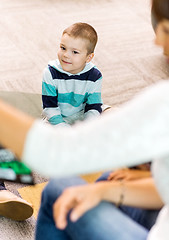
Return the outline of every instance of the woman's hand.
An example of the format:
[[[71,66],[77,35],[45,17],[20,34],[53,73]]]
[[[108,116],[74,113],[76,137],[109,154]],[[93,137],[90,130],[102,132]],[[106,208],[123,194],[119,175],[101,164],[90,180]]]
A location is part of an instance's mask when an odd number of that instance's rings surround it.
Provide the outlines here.
[[[108,178],[108,180],[112,180],[116,181],[120,180],[124,180],[126,181],[139,179],[144,178],[150,177],[151,175],[150,171],[131,169],[126,168],[124,169],[117,170],[111,173],[110,174]]]
[[[114,203],[118,203],[121,196],[123,190],[122,188],[121,181],[102,181],[97,183],[67,188],[56,201],[53,206],[53,215],[56,226],[60,229],[64,229],[67,225],[67,216],[71,209],[72,210],[70,214],[70,220],[74,222],[80,218],[84,213],[98,205],[102,200]],[[123,204],[125,205],[142,208],[149,209],[157,209],[162,208],[163,204],[155,187],[152,177],[143,178],[131,181],[125,181],[125,187]]]
[[[62,229],[66,228],[67,222],[67,215],[72,208],[72,213],[71,211],[70,216],[71,221],[75,221],[79,219],[85,212],[98,205],[102,199],[102,195],[104,192],[104,188],[102,183],[94,183],[96,184],[91,184],[80,186],[67,188],[62,194],[56,201],[53,206],[53,215],[57,228]]]

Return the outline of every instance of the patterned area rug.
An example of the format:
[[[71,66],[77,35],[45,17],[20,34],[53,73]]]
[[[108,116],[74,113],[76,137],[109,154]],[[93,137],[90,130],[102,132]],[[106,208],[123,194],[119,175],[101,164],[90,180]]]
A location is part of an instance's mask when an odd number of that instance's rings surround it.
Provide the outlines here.
[[[29,186],[21,188],[18,189],[18,191],[22,198],[26,200],[32,204],[33,205],[34,211],[33,216],[37,219],[38,212],[40,204],[41,196],[42,191],[45,186],[46,186],[47,182],[43,182],[45,183],[41,183],[34,186]]]
[[[22,198],[26,200],[32,204],[34,209],[34,213],[33,215],[37,220],[38,211],[40,206],[41,194],[44,187],[46,186],[47,182],[43,182],[43,183],[36,184],[35,186],[29,186],[17,189]],[[95,181],[101,174],[101,172],[99,172],[97,173],[89,174],[81,176],[81,177],[89,183],[91,183]]]

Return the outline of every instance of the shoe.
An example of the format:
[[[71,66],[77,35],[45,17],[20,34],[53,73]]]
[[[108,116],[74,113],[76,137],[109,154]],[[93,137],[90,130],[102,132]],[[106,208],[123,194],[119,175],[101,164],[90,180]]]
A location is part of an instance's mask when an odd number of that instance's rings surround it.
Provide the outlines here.
[[[102,112],[111,111],[119,109],[119,107],[113,107],[115,106],[111,107],[113,106],[103,104],[102,107]]]
[[[104,112],[112,108],[111,107],[111,106],[104,104],[102,106],[102,112]]]
[[[18,197],[9,191],[7,190],[1,190],[0,193],[0,216],[6,217],[16,221],[22,221],[32,216],[33,212],[33,208],[31,204],[19,197]]]

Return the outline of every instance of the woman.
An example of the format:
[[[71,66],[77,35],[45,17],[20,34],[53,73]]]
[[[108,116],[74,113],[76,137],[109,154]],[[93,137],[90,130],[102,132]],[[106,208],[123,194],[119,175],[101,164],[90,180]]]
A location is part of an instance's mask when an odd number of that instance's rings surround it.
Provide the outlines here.
[[[154,186],[153,180],[147,171],[131,169],[123,169],[111,173],[106,173],[94,184],[86,185],[85,181],[84,181],[78,177],[74,177],[66,179],[52,179],[43,192],[42,201],[37,223],[36,235],[36,239],[76,239],[80,240],[91,239],[107,240],[112,239],[119,240],[146,239],[148,232],[154,224],[160,208],[162,207],[162,202]],[[68,218],[66,216],[71,208],[74,209]],[[108,176],[115,181],[105,181],[108,177]],[[71,187],[64,191],[60,197],[61,192],[68,186]],[[83,215],[88,209],[94,208],[84,215]],[[55,199],[59,197],[57,201]]]
[[[127,178],[127,180],[122,182],[117,181],[107,182],[99,182],[95,184],[86,185],[84,181],[78,178],[64,179],[57,179],[50,182],[43,192],[41,207],[39,214],[36,235],[36,239],[43,239],[43,235],[48,239],[102,239],[106,240],[113,239],[118,240],[147,239],[148,233],[154,222],[155,221],[157,212],[153,210],[146,210],[151,209],[160,208],[161,203],[150,177],[139,177],[137,172],[134,176],[138,177],[131,180],[129,176],[133,170],[121,170],[113,173],[109,178],[119,180]],[[156,27],[157,35],[156,40],[156,44],[162,45],[164,49],[164,54],[169,55],[169,20],[162,20],[160,9],[158,13],[160,1],[154,1],[152,7],[152,11],[159,23]],[[156,226],[149,236],[150,239],[159,239],[161,240],[168,237],[167,233],[163,232],[164,236],[157,232],[158,228]],[[167,4],[161,11],[167,8],[167,19],[169,19],[169,1],[162,1],[161,4]],[[117,209],[117,207],[108,203],[109,202],[120,204]],[[50,234],[44,234],[48,228],[50,224]],[[105,179],[101,178],[101,180],[105,180],[109,176],[106,176]],[[79,187],[69,187],[77,185]],[[72,212],[68,212],[72,209]]]
[[[39,215],[38,226],[45,222],[48,226],[37,227],[37,237],[42,236],[51,240],[56,232],[61,235],[57,239],[80,239],[81,231],[87,229],[88,235],[84,239],[126,239],[143,239],[154,240],[158,239],[163,240],[168,238],[169,211],[168,207],[169,203],[169,149],[168,145],[169,139],[169,130],[168,126],[169,118],[169,82],[162,82],[148,89],[142,94],[119,110],[114,113],[109,113],[96,121],[76,126],[70,129],[58,129],[54,131],[50,126],[44,126],[40,122],[21,114],[3,103],[0,103],[0,142],[11,149],[35,170],[50,176],[76,174],[103,169],[137,165],[145,162],[149,159],[153,159],[153,174],[158,190],[165,205],[161,212],[157,222],[150,232],[128,216],[123,214],[114,204],[107,202],[139,207],[150,207],[152,203],[154,208],[160,208],[160,200],[151,183],[151,179],[146,178],[130,181],[109,181],[105,183],[101,182],[93,185],[86,185],[82,186],[83,182],[79,182],[79,178],[73,178],[73,182],[69,179],[62,179],[57,181],[53,180],[48,186],[42,197],[42,205],[45,201],[47,207]],[[156,30],[156,44],[161,45],[164,50],[164,54],[169,55],[169,0],[153,0],[152,7],[153,11],[158,22]],[[55,200],[68,185],[80,185],[80,186],[68,188],[55,202]],[[98,230],[96,236],[93,238],[92,234],[94,229]],[[112,221],[107,221],[108,217],[112,214]],[[145,197],[145,202],[140,201],[140,197],[143,201]],[[151,199],[151,193],[155,198]],[[90,220],[89,225],[85,224]],[[140,185],[139,192],[137,186]],[[70,214],[69,209],[73,209]],[[71,238],[69,234],[74,234]]]

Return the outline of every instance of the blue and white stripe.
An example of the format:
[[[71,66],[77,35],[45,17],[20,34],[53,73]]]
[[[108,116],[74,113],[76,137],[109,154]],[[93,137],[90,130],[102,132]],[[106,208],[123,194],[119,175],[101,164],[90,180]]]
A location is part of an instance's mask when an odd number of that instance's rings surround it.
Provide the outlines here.
[[[72,117],[75,113],[75,115],[79,112],[84,111],[84,118],[88,118],[89,116],[98,115],[101,113],[101,107],[102,103],[101,94],[102,76],[99,70],[91,63],[86,64],[86,67],[79,73],[75,75],[71,74],[67,72],[63,71],[58,60],[56,61],[51,61],[48,66],[44,71],[42,85],[43,114],[48,120],[52,124],[58,124],[64,122],[64,118]]]

